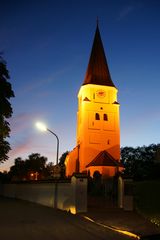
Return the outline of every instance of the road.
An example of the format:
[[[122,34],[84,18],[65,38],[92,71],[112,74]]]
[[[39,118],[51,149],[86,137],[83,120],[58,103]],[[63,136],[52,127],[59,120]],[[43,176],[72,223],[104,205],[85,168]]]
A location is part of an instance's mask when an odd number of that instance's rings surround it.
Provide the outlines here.
[[[82,217],[78,215],[73,215],[64,211],[58,210],[32,203],[24,201],[0,197],[0,239],[5,240],[20,240],[18,239],[27,240],[73,240],[71,239],[81,240],[129,240],[130,238],[110,230],[104,228],[104,227],[96,225],[96,224],[88,221]]]

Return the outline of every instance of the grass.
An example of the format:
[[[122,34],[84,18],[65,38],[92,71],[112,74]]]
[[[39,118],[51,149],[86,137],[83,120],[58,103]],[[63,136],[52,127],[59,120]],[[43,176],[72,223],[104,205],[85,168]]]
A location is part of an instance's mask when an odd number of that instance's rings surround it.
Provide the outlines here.
[[[134,185],[135,202],[137,210],[150,220],[150,221],[154,223],[158,226],[160,227],[160,181],[143,181],[141,182],[135,182]]]

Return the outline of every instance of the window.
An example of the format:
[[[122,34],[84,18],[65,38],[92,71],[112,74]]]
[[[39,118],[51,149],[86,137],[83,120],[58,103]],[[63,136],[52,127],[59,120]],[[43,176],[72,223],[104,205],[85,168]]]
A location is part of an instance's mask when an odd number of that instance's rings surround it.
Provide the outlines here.
[[[107,114],[104,114],[103,117],[104,121],[108,121],[108,118]]]
[[[95,118],[96,120],[100,120],[100,116],[97,112],[95,115]]]

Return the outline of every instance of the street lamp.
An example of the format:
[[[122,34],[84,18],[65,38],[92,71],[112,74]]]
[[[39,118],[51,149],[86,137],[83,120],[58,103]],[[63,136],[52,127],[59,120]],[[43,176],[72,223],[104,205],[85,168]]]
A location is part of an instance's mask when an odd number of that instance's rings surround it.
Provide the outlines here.
[[[47,127],[44,123],[40,122],[37,122],[36,125],[37,128],[42,131],[47,131],[54,135],[56,137],[57,141],[57,148],[56,161],[56,165],[58,165],[58,161],[59,151],[59,138],[58,137],[54,132],[47,128]]]
[[[59,149],[59,139],[58,137],[54,132],[47,128],[47,127],[44,123],[40,122],[37,122],[36,125],[36,127],[42,131],[48,131],[56,137],[57,141],[57,150],[56,161],[56,165],[58,165],[58,161]],[[58,191],[58,185],[57,180],[55,180],[55,184],[54,195],[54,208],[57,209],[57,205]]]

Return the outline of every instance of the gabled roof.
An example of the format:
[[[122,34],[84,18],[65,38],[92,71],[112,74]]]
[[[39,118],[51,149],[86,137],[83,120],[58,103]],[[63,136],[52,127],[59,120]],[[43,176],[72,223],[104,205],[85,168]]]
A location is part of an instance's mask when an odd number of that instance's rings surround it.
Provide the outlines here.
[[[91,101],[86,97],[82,100],[85,101]]]
[[[112,81],[111,78],[104,50],[100,34],[98,24],[97,25],[97,26],[94,38],[93,44],[89,61],[88,66],[86,73],[85,79],[84,80],[83,85],[90,84],[103,85],[107,86],[111,86],[115,87],[115,86]]]
[[[119,167],[123,167],[123,165],[112,157],[106,150],[105,151],[101,151],[86,167],[97,166],[108,166]]]

